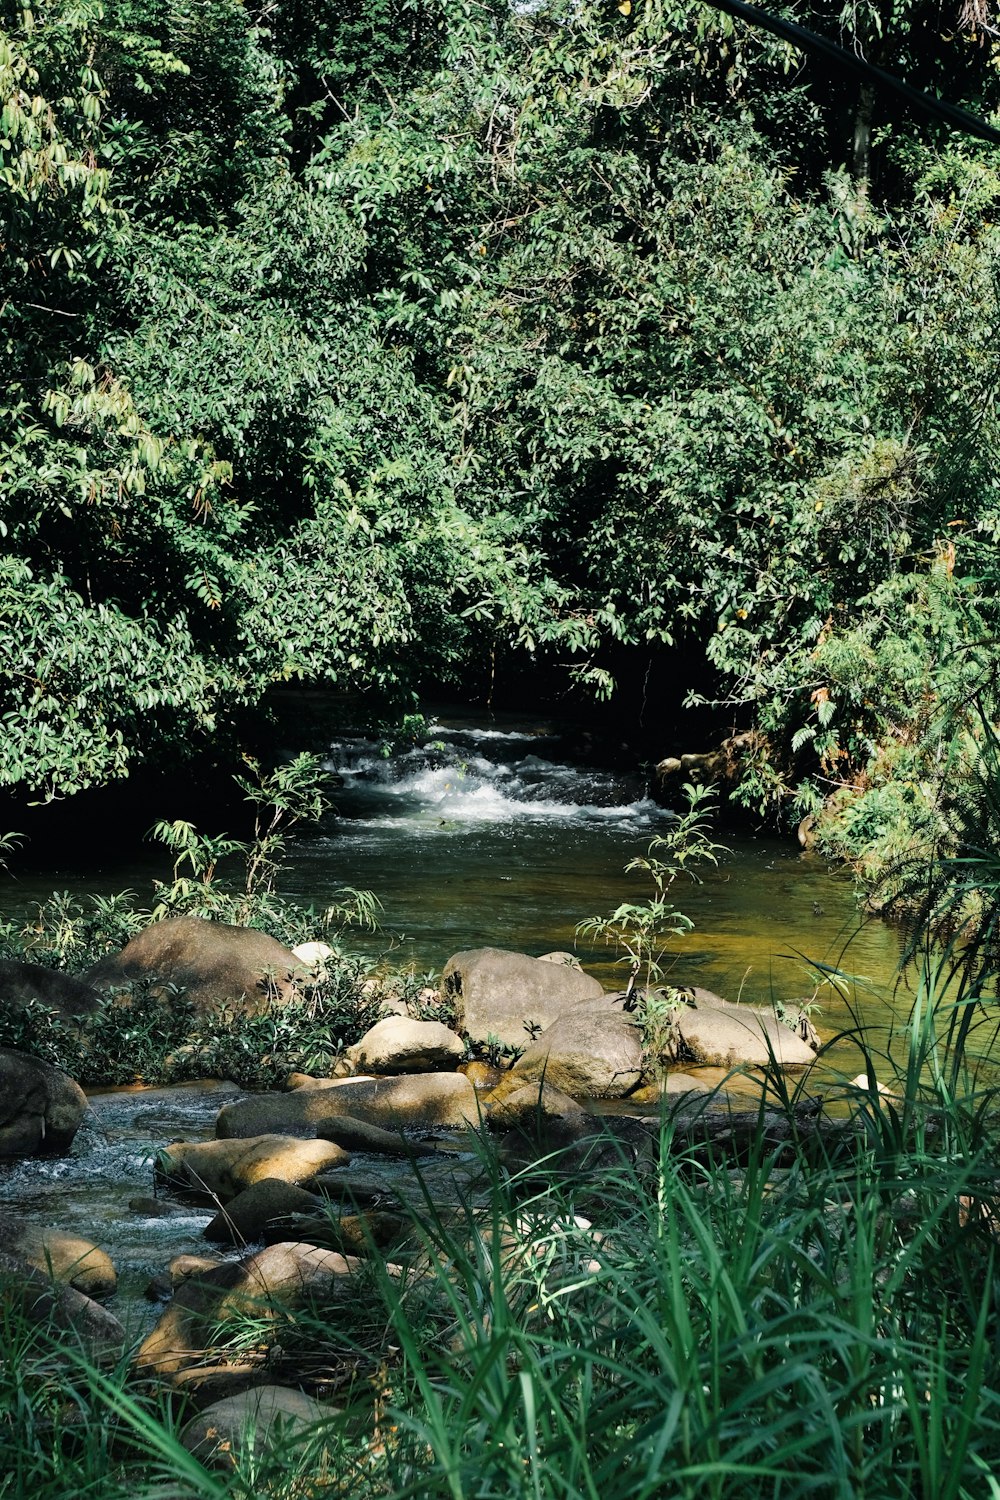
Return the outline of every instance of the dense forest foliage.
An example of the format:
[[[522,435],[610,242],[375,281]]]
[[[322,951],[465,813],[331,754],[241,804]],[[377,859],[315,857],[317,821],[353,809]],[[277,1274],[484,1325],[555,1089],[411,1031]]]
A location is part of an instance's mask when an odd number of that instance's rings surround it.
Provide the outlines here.
[[[609,694],[623,652],[648,653],[647,695],[654,705],[681,645],[692,696],[718,704],[721,723],[755,731],[738,794],[796,817],[825,806],[826,837],[847,850],[939,828],[939,790],[975,773],[950,752],[990,703],[1000,480],[998,469],[1000,158],[995,147],[910,115],[888,96],[694,0],[374,0],[331,7],[303,0],[42,0],[32,9],[0,3],[0,785],[36,797],[70,794],[202,747],[283,680],[400,694],[427,683],[481,684],[512,651],[545,658],[590,691]],[[1000,107],[1000,45],[979,0],[821,6],[802,0],[784,13],[925,89],[989,116]]]

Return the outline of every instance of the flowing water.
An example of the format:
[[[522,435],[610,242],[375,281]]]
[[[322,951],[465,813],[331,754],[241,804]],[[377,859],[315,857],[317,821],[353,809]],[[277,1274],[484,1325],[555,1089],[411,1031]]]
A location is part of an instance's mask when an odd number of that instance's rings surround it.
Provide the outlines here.
[[[456,950],[490,944],[535,953],[572,948],[610,990],[625,980],[612,952],[577,939],[578,922],[649,895],[648,884],[622,867],[669,826],[672,815],[649,796],[639,778],[578,763],[550,725],[510,721],[485,725],[442,716],[418,744],[389,755],[376,741],[347,737],[331,747],[329,765],[340,778],[336,816],[322,834],[299,842],[284,882],[285,893],[322,908],[343,885],[374,890],[383,904],[381,933],[351,936],[353,946],[419,972],[438,971]],[[894,928],[860,919],[850,881],[787,840],[739,836],[720,826],[713,835],[727,847],[716,867],[703,866],[697,882],[681,877],[672,891],[677,905],[695,922],[692,932],[669,940],[665,958],[668,979],[752,1002],[816,1000],[815,1021],[825,1038],[864,1021],[877,1049],[908,1008],[907,994],[892,998],[900,944]],[[51,1225],[97,1239],[110,1250],[122,1277],[117,1305],[135,1325],[152,1315],[141,1303],[142,1288],[178,1252],[205,1253],[201,1231],[211,1214],[189,1210],[168,1219],[129,1209],[129,1200],[151,1193],[154,1151],[173,1138],[209,1138],[227,1085],[95,1094],[90,1115],[70,1158],[28,1161],[0,1169],[0,1204]],[[54,871],[8,888],[10,913],[22,913],[53,888],[107,894],[129,884],[144,892],[155,866],[149,863]],[[844,1039],[831,1051],[832,1070],[851,1078],[862,1065],[856,1045]],[[831,969],[852,977],[839,988],[828,982]]]
[[[616,953],[577,936],[579,922],[652,894],[648,879],[623,867],[669,827],[673,814],[651,799],[639,777],[575,764],[551,725],[510,722],[486,726],[443,715],[418,744],[390,756],[371,739],[344,739],[331,748],[329,765],[343,780],[336,795],[338,818],[325,835],[300,844],[284,885],[290,895],[321,908],[341,884],[375,891],[383,903],[381,934],[352,942],[420,972],[440,970],[454,951],[488,945],[537,953],[573,949],[609,989],[623,985],[627,970],[615,965]],[[859,1018],[881,1035],[908,1010],[908,995],[892,996],[901,947],[898,932],[883,922],[861,919],[850,879],[790,840],[748,837],[719,826],[712,835],[726,847],[717,864],[699,866],[696,880],[681,875],[671,893],[676,906],[695,922],[691,933],[668,939],[664,963],[669,982],[702,985],[730,998],[754,1002],[815,1000],[815,1021],[825,1036],[854,1027]],[[835,1050],[833,1062],[853,1076],[860,1067],[858,1050],[847,1041]],[[829,970],[845,975],[837,988]]]

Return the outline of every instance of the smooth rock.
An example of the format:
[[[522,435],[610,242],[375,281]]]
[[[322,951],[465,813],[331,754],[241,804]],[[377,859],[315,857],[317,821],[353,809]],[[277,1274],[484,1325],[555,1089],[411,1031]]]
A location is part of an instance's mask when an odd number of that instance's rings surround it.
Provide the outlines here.
[[[225,1205],[203,1231],[204,1238],[214,1243],[245,1245],[262,1239],[266,1242],[288,1240],[291,1233],[298,1239],[299,1233],[292,1222],[292,1216],[315,1214],[322,1209],[323,1200],[316,1195],[285,1181],[275,1178],[264,1178],[243,1191]]]
[[[124,987],[137,980],[163,987],[163,1004],[169,1008],[172,996],[170,987],[182,992],[200,1014],[209,1014],[228,1007],[246,1014],[256,1014],[295,995],[294,980],[305,974],[294,953],[272,937],[257,930],[188,916],[169,919],[150,925],[129,942],[121,952],[102,959],[84,977],[89,984],[104,992]]]
[[[324,1089],[298,1089],[290,1093],[261,1094],[224,1106],[216,1121],[216,1135],[223,1139],[275,1132],[305,1136],[315,1132],[317,1124],[339,1114],[386,1130],[456,1128],[480,1123],[476,1094],[470,1082],[459,1073],[405,1075],[381,1079],[348,1079]]]
[[[252,1452],[260,1455],[278,1445],[287,1446],[290,1438],[304,1439],[323,1423],[328,1425],[336,1415],[336,1409],[324,1406],[299,1390],[273,1385],[252,1385],[247,1389],[214,1402],[185,1425],[180,1439],[188,1450],[210,1469],[232,1470]]]
[[[504,1045],[521,1048],[529,1045],[535,1034],[551,1025],[560,1015],[581,1003],[600,998],[604,990],[597,980],[570,966],[540,960],[521,954],[491,947],[457,953],[448,961],[441,978],[442,1000],[454,1006],[457,1028],[476,1042],[484,1043],[493,1035]]]
[[[76,1082],[52,1066],[26,1054],[9,1049],[0,1049],[0,1158],[42,1154],[61,1154],[69,1150],[87,1108],[86,1095]]]
[[[114,1294],[117,1284],[115,1267],[107,1253],[89,1240],[54,1228],[43,1227],[17,1215],[0,1212],[0,1248],[11,1253],[59,1282],[67,1284],[88,1297],[100,1301]]]
[[[609,998],[578,1005],[562,1015],[533,1042],[511,1070],[512,1077],[528,1082],[542,1082],[573,1097],[622,1098],[632,1093],[643,1081],[644,1063],[641,1030],[628,1015]]]
[[[709,1066],[732,1067],[743,1065],[767,1067],[774,1061],[782,1067],[802,1067],[810,1065],[816,1057],[812,1048],[790,1029],[779,1022],[774,1014],[748,1005],[732,1004],[713,996],[707,999],[699,999],[695,1005],[683,1005],[673,1014],[677,1039],[674,1048],[674,1060]],[[695,997],[708,994],[695,990]]]
[[[160,1153],[155,1167],[158,1180],[213,1202],[227,1203],[248,1187],[267,1178],[276,1178],[300,1187],[312,1181],[317,1173],[348,1162],[350,1155],[332,1142],[315,1139],[297,1139],[281,1133],[243,1138],[193,1143],[181,1142],[169,1146]]]
[[[357,1261],[299,1242],[280,1242],[237,1262],[224,1262],[211,1270],[191,1276],[181,1284],[157,1324],[141,1345],[135,1360],[138,1368],[168,1374],[205,1361],[217,1329],[229,1319],[251,1313],[264,1325],[274,1318],[277,1305],[295,1308],[311,1295],[349,1292]],[[262,1325],[261,1342],[266,1342]]]
[[[79,1349],[89,1358],[101,1361],[118,1359],[125,1344],[125,1331],[119,1320],[99,1303],[70,1286],[61,1285],[20,1257],[0,1249],[0,1298],[8,1310],[17,1309],[30,1323],[66,1331],[77,1340]]]
[[[404,1016],[389,1016],[375,1024],[356,1045],[348,1049],[347,1056],[361,1071],[379,1074],[417,1073],[455,1067],[465,1054],[465,1046],[456,1034],[440,1022],[412,1020]]]
[[[567,951],[555,950],[539,956],[539,962],[556,963],[582,972],[582,966],[577,956]]]
[[[65,1021],[72,1022],[98,1010],[102,997],[91,985],[69,974],[31,963],[12,960],[0,960],[0,1010],[21,1011],[34,1001],[55,1012]]]

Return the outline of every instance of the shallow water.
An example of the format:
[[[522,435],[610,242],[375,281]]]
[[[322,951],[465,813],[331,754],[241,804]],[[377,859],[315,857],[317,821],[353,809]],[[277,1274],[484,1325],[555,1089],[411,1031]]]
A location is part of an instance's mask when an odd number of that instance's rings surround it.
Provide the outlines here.
[[[546,725],[476,724],[443,715],[422,743],[397,756],[385,756],[372,740],[346,739],[331,747],[329,765],[344,781],[336,796],[339,817],[324,835],[299,844],[283,888],[306,903],[322,908],[341,884],[374,891],[383,903],[381,934],[351,937],[352,944],[423,972],[439,970],[455,951],[489,944],[538,954],[554,949],[574,950],[610,989],[622,985],[627,974],[613,951],[577,936],[579,921],[651,895],[648,879],[623,867],[669,826],[672,814],[647,796],[639,778],[570,763],[556,731]],[[891,1002],[900,949],[899,933],[886,923],[861,918],[850,879],[788,840],[749,838],[719,827],[712,836],[727,846],[716,866],[700,866],[697,882],[682,875],[673,888],[674,904],[695,922],[692,933],[668,939],[663,961],[666,979],[677,984],[696,984],[748,1002],[811,1000],[818,1006],[814,1019],[825,1037],[855,1026],[860,1016],[877,1043],[909,1010],[906,992]],[[861,1065],[856,1046],[846,1041],[836,1048],[830,1062],[853,1077]],[[831,968],[846,976],[840,990],[829,982]]]

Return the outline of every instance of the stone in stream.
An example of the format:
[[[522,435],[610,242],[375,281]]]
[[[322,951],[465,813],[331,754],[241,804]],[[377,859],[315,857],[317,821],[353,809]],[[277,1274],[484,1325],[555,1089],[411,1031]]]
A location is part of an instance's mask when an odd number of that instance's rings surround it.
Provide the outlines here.
[[[206,1407],[183,1428],[180,1442],[209,1469],[231,1470],[253,1453],[260,1456],[271,1446],[279,1444],[286,1448],[290,1440],[322,1439],[323,1430],[328,1430],[338,1414],[337,1408],[323,1405],[297,1389],[263,1383],[224,1398]],[[310,1452],[309,1472],[315,1472],[317,1455]]]
[[[455,1067],[465,1054],[465,1046],[457,1034],[440,1022],[415,1020],[402,1016],[390,1016],[379,1021],[352,1047],[347,1050],[347,1056],[361,1072],[398,1074],[417,1073]]]
[[[767,1067],[775,1063],[784,1068],[809,1066],[815,1059],[815,1051],[800,1035],[779,1021],[773,1010],[728,1002],[706,990],[697,988],[683,992],[694,1001],[679,1007],[672,1018],[676,1039],[673,1047],[674,1061],[730,1068],[741,1066]]]
[[[600,1000],[580,1003],[562,1015],[535,1039],[514,1065],[510,1077],[528,1083],[541,1081],[573,1097],[622,1098],[632,1093],[643,1082],[644,1062],[641,1030],[630,1015],[623,1011],[621,999],[608,995]]]
[[[598,981],[572,966],[495,948],[485,948],[457,953],[448,961],[441,978],[441,996],[454,1006],[457,1028],[476,1042],[486,1042],[494,1035],[503,1045],[524,1048],[536,1034],[551,1025],[559,1016],[583,1002],[599,999],[605,992]]]
[[[118,1282],[115,1268],[107,1253],[89,1240],[56,1229],[39,1226],[14,1214],[0,1211],[0,1248],[22,1259],[54,1280],[68,1285],[90,1298],[100,1301],[114,1294]]]
[[[479,1124],[480,1119],[475,1088],[463,1075],[456,1073],[405,1075],[372,1080],[350,1079],[324,1089],[313,1088],[252,1096],[223,1107],[216,1121],[216,1134],[221,1140],[277,1132],[304,1136],[316,1133],[317,1123],[342,1115],[387,1130],[454,1128]]]
[[[225,1322],[251,1316],[262,1325],[260,1342],[267,1343],[266,1325],[275,1318],[278,1307],[295,1308],[313,1296],[354,1295],[353,1275],[358,1261],[299,1242],[281,1242],[237,1262],[227,1262],[185,1280],[136,1354],[136,1365],[141,1371],[166,1375],[208,1362],[216,1339],[225,1334]]]
[[[315,1194],[277,1178],[265,1178],[247,1188],[226,1204],[203,1230],[204,1237],[212,1243],[244,1245],[260,1240],[270,1243],[288,1239],[293,1232],[295,1238],[309,1238],[297,1230],[291,1216],[315,1215],[322,1212],[324,1200]]]
[[[180,990],[200,1014],[209,1014],[224,1008],[237,1008],[245,1014],[257,1014],[295,996],[295,980],[307,977],[293,951],[261,931],[185,915],[154,923],[136,936],[119,953],[103,958],[84,976],[87,983],[104,992],[127,986],[134,981],[146,981],[163,989],[164,1004],[169,1005],[172,990]]]
[[[0,1159],[46,1153],[60,1154],[68,1151],[88,1107],[86,1096],[80,1086],[66,1074],[34,1057],[9,1049],[0,1049]]]
[[[20,1011],[34,1001],[57,1013],[63,1021],[76,1020],[97,1010],[101,1003],[101,995],[89,984],[62,971],[52,970],[36,964],[11,960],[0,960],[0,1011]]]
[[[349,1154],[332,1142],[314,1139],[296,1139],[283,1134],[268,1134],[250,1137],[192,1143],[180,1142],[166,1147],[158,1156],[155,1172],[158,1180],[177,1189],[198,1194],[202,1199],[225,1204],[250,1186],[267,1178],[277,1178],[300,1187],[312,1181],[317,1173],[349,1162]]]

